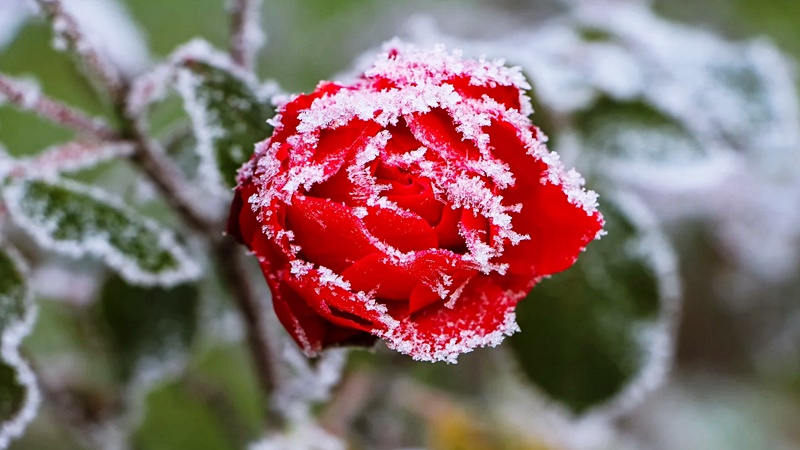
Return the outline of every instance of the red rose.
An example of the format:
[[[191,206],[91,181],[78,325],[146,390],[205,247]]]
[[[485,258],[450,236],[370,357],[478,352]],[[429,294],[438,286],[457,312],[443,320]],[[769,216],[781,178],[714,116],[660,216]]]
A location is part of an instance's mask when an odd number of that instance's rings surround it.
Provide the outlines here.
[[[360,79],[349,85],[322,82],[312,94],[296,96],[278,111],[273,137],[257,145],[255,155],[241,170],[227,230],[256,254],[273,295],[274,308],[281,322],[309,356],[329,346],[371,343],[382,337],[390,347],[421,360],[454,362],[457,355],[481,346],[496,345],[517,329],[513,308],[541,278],[570,267],[583,247],[599,234],[604,220],[596,209],[596,194],[582,190],[582,178],[574,171],[565,172],[556,154],[547,151],[542,134],[527,119],[532,107],[523,90],[529,87],[517,68],[506,68],[501,63],[464,59],[441,48],[426,51],[395,43]]]

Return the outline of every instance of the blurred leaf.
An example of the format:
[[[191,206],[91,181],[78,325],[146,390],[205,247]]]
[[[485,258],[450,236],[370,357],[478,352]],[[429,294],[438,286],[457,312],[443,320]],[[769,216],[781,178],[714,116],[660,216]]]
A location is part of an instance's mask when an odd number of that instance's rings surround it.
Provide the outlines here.
[[[605,216],[607,235],[599,241],[591,243],[572,268],[541,282],[517,308],[517,319],[522,332],[511,337],[511,348],[517,358],[520,367],[531,381],[549,396],[578,413],[607,402],[619,394],[648,368],[649,384],[657,384],[661,375],[658,365],[665,365],[666,319],[671,316],[676,294],[674,281],[667,278],[673,269],[670,255],[660,253],[655,240],[648,238],[647,233],[653,232],[627,205],[604,196],[600,208]]]
[[[15,258],[11,254],[6,252],[4,248],[0,247],[0,329],[4,330],[13,324],[22,320],[28,307],[28,289],[24,273]]]
[[[576,115],[575,121],[584,144],[587,148],[594,151],[594,156],[599,158],[629,162],[659,164],[673,164],[693,161],[705,157],[705,151],[701,145],[680,123],[658,111],[642,101],[620,103],[604,97],[591,108]]]
[[[240,434],[247,435],[248,440],[257,436],[262,432],[265,421],[265,412],[263,406],[263,395],[252,367],[252,361],[247,349],[237,344],[232,346],[216,347],[211,349],[196,361],[195,373],[209,384],[213,384],[216,388],[228,401],[230,409],[227,414],[231,420],[235,419],[239,421]]]
[[[184,99],[186,109],[192,121],[198,143],[196,148],[201,161],[200,172],[202,178],[216,180],[229,189],[236,185],[236,171],[251,156],[255,144],[271,135],[273,128],[265,123],[275,113],[257,94],[253,85],[238,74],[228,68],[197,59],[190,59],[183,63],[178,76],[178,89]]]
[[[496,427],[487,426],[485,417],[472,417],[461,411],[451,411],[438,415],[429,422],[429,441],[428,448],[432,450],[552,450],[554,449],[540,442],[536,442],[529,438],[524,438],[511,431]]]
[[[170,232],[154,222],[138,215],[118,201],[95,189],[64,180],[17,180],[3,190],[4,198],[14,221],[44,247],[60,253],[75,257],[90,255],[100,258],[129,282],[146,285],[170,285],[196,278],[199,274],[199,268]]]
[[[187,391],[181,383],[175,382],[164,386],[152,392],[148,398],[143,422],[134,435],[135,448],[142,450],[166,450],[181,449],[204,450],[232,450],[241,448],[226,432],[217,414],[209,404],[192,392]]]
[[[199,301],[199,288],[195,285],[182,284],[171,288],[145,287],[128,285],[122,278],[112,277],[104,285],[98,305],[100,318],[107,328],[114,357],[117,361],[121,377],[127,381],[136,376],[144,376],[149,380],[160,377],[160,372],[165,371],[179,370],[184,366],[196,332]]]
[[[13,251],[0,247],[0,334],[2,338],[2,346],[0,366],[0,437],[0,448],[7,447],[11,439],[17,437],[23,433],[27,425],[35,416],[39,401],[39,393],[34,375],[19,354],[18,344],[30,331],[34,317],[26,278],[26,272],[19,259]]]

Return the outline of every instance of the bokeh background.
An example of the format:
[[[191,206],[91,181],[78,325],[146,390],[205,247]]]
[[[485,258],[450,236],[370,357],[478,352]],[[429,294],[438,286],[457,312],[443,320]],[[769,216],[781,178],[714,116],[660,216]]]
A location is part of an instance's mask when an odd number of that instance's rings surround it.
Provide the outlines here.
[[[347,436],[352,448],[517,449],[800,449],[800,214],[800,167],[797,117],[786,117],[787,127],[776,130],[787,141],[771,150],[745,144],[747,136],[727,139],[744,156],[710,188],[687,189],[680,176],[668,190],[649,189],[638,180],[627,186],[645,199],[675,249],[683,289],[673,365],[665,382],[640,400],[606,418],[597,415],[583,419],[551,403],[546,394],[525,388],[505,374],[503,358],[486,349],[463,357],[456,366],[419,364],[379,348],[375,353],[358,352],[350,357],[346,382],[337,390],[335,407],[318,406],[326,426]],[[202,331],[187,354],[188,371],[151,385],[132,428],[103,426],[123,406],[113,402],[119,348],[107,343],[108,330],[98,330],[97,315],[108,317],[116,299],[113,282],[98,283],[96,266],[75,264],[66,275],[60,268],[65,262],[34,255],[41,263],[35,273],[40,315],[36,328],[23,346],[44,380],[61,388],[61,404],[45,404],[40,415],[14,449],[89,449],[75,429],[99,433],[126,430],[133,449],[240,449],[259,436],[262,419],[256,385],[235,319],[216,283],[211,279],[198,312]],[[259,57],[259,75],[274,80],[287,92],[311,91],[319,80],[346,77],[360,57],[394,36],[423,40],[445,35],[452,45],[472,45],[493,57],[503,56],[501,42],[506,36],[535,32],[578,1],[516,0],[418,0],[264,0],[263,22],[269,40]],[[790,71],[800,57],[800,2],[793,0],[664,0],[651,3],[659,17],[709,32],[722,42],[766,42],[782,51],[776,70]],[[107,38],[127,42],[140,35],[147,46],[122,45],[116,57],[132,73],[139,72],[193,37],[200,36],[223,49],[227,44],[228,23],[223,0],[123,0],[113,14],[130,15],[136,26],[105,29]],[[0,72],[36,78],[46,93],[98,116],[109,113],[66,55],[53,51],[51,32],[41,20],[25,18],[14,0],[0,0]],[[71,137],[70,132],[6,107],[0,109],[0,140],[12,156],[30,154]],[[162,204],[139,201],[149,195],[128,165],[120,164],[80,175],[142,205],[147,212],[169,222]],[[539,98],[534,119],[556,144],[569,148],[559,134],[565,119],[581,125],[579,112],[551,111],[553,103]],[[181,119],[178,100],[159,111],[164,130]],[[797,91],[772,84],[773,95],[797,105]],[[79,0],[89,13],[109,1]],[[136,333],[135,310],[124,319]],[[756,69],[769,72],[774,69],[766,62]]]

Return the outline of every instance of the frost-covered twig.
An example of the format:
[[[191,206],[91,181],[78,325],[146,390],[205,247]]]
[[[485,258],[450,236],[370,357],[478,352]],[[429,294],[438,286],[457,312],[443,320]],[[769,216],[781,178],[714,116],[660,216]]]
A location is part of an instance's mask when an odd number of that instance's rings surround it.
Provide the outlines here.
[[[230,54],[234,62],[247,70],[252,70],[254,65],[257,52],[265,40],[263,32],[260,26],[260,20],[262,0],[232,0],[230,8],[231,20]]]
[[[350,372],[342,382],[333,398],[324,409],[319,420],[321,426],[333,434],[339,436],[345,436],[360,412],[364,409],[376,390],[376,381],[374,375],[364,370]]]
[[[55,123],[75,130],[84,133],[90,134],[101,139],[111,139],[117,136],[117,133],[99,118],[92,118],[84,113],[56,100],[43,95],[35,84],[18,80],[0,73],[0,99],[4,98],[22,110],[33,112],[39,116]]]
[[[65,9],[62,0],[35,0],[51,23],[52,29],[56,36],[57,42],[61,42],[77,54],[85,64],[90,74],[110,96],[114,100],[122,98],[125,92],[125,83],[117,67],[113,64],[92,45],[74,17]]]
[[[217,244],[215,250],[216,258],[228,286],[231,291],[244,320],[249,347],[255,364],[259,382],[266,398],[271,399],[275,392],[279,382],[279,376],[276,369],[276,360],[263,319],[259,305],[261,300],[250,284],[245,262],[239,246],[232,239],[224,239]],[[270,405],[267,412],[272,426],[277,427],[282,427],[284,418]]]
[[[134,147],[132,143],[124,141],[101,141],[89,140],[87,141],[76,141],[52,147],[33,157],[15,160],[12,164],[9,174],[12,177],[45,177],[53,174],[78,171],[98,164],[105,161],[127,158],[133,154]]]
[[[133,159],[151,179],[167,201],[177,210],[190,227],[212,238],[219,236],[221,232],[221,224],[214,214],[201,206],[201,197],[193,194],[197,192],[181,172],[179,168],[166,155],[160,143],[147,135],[139,121],[134,119],[129,119],[131,138],[136,142],[137,146]]]

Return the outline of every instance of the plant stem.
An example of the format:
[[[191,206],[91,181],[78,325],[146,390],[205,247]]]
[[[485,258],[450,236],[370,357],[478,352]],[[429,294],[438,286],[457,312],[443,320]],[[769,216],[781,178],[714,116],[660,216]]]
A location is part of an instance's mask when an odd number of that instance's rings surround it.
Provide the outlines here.
[[[135,119],[125,118],[129,127],[129,134],[137,145],[137,149],[132,158],[142,169],[155,184],[164,197],[182,217],[190,227],[211,239],[216,238],[221,232],[221,224],[212,211],[206,211],[199,205],[202,197],[186,178],[177,166],[168,158],[159,142],[149,137]]]
[[[231,32],[229,50],[231,57],[235,63],[246,70],[252,71],[255,63],[255,57],[260,47],[264,40],[263,34],[259,26],[261,5],[262,0],[233,0],[231,7]]]
[[[261,300],[251,286],[242,252],[239,246],[228,237],[219,241],[215,247],[215,255],[225,280],[231,291],[244,320],[247,336],[246,336],[261,386],[268,400],[279,384],[279,377],[275,368],[274,353],[269,341],[268,332],[265,327],[259,304]],[[284,419],[270,404],[267,409],[268,419],[275,427],[282,427]]]
[[[115,66],[88,41],[87,37],[73,16],[66,11],[61,0],[36,0],[52,26],[53,31],[56,35],[56,39],[62,39],[69,48],[85,63],[85,67],[96,82],[96,87],[108,95],[114,104],[121,102],[125,95],[126,83]]]
[[[74,129],[76,131],[88,134],[100,139],[117,139],[118,133],[99,118],[93,118],[80,111],[61,102],[50,98],[40,93],[37,86],[21,81],[0,73],[0,95],[16,106],[21,110],[30,111],[41,117],[59,125]]]

